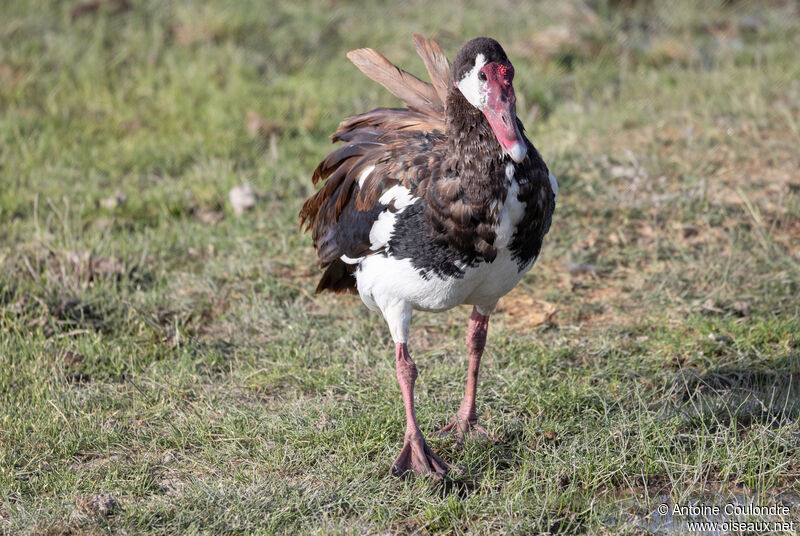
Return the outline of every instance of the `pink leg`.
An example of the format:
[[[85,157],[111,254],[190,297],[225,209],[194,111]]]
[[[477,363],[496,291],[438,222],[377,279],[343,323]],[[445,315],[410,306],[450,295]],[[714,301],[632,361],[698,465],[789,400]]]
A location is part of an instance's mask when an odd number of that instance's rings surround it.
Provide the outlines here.
[[[487,436],[487,431],[481,426],[477,424],[477,416],[475,407],[478,373],[480,362],[485,345],[488,331],[489,316],[481,315],[475,307],[469,321],[466,343],[469,357],[468,372],[464,398],[454,420],[439,431],[440,434],[454,433],[460,441],[467,432],[474,431]]]
[[[396,343],[396,376],[401,389],[406,415],[406,429],[403,449],[393,464],[390,473],[395,476],[404,478],[410,471],[439,478],[449,470],[449,466],[440,458],[429,449],[419,428],[416,419],[414,405],[414,385],[417,375],[417,369],[408,352],[406,343]]]

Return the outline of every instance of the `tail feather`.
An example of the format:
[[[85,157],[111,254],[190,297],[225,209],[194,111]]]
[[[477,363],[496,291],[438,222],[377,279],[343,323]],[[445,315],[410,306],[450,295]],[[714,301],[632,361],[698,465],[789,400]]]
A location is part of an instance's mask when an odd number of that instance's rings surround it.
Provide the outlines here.
[[[448,94],[453,82],[450,63],[446,56],[437,43],[431,39],[427,39],[419,34],[414,34],[413,37],[417,52],[423,61],[433,84],[434,89],[442,102],[446,103]]]
[[[440,119],[444,119],[444,103],[432,85],[403,70],[391,63],[388,59],[378,52],[369,48],[363,48],[348,52],[347,57],[368,77],[382,85],[397,97],[404,101],[408,108]]]
[[[338,294],[344,292],[357,293],[356,280],[353,274],[354,266],[345,263],[339,259],[335,259],[332,263],[328,265],[315,290],[315,295],[325,290],[329,290]]]

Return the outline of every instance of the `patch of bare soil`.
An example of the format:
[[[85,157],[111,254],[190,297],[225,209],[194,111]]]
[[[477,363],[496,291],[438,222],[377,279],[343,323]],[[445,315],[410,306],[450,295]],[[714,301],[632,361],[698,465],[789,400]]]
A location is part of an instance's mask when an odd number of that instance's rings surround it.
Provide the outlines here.
[[[586,329],[596,326],[629,324],[633,319],[635,305],[630,289],[635,287],[630,278],[635,276],[622,271],[612,275],[590,263],[565,262],[561,259],[553,259],[539,266],[537,289],[546,286],[551,292],[557,289],[558,293],[551,301],[542,300],[540,293],[524,286],[519,287],[502,299],[498,305],[497,312],[502,314],[510,327],[569,326]],[[597,237],[587,236],[584,242],[595,243]]]
[[[73,512],[73,516],[77,517],[88,516],[95,516],[110,517],[115,511],[118,506],[118,502],[116,498],[110,494],[105,493],[95,494],[89,497],[78,497],[75,502],[76,508]]]
[[[512,327],[522,327],[531,328],[551,323],[552,320],[558,311],[556,304],[551,303],[534,298],[531,294],[523,289],[520,289],[511,293],[500,300],[495,312],[504,316],[506,324]]]
[[[623,325],[630,322],[631,316],[625,313],[621,304],[629,299],[619,286],[608,285],[610,286],[593,286],[582,289],[579,299],[584,305],[573,318],[575,322],[581,324],[582,327],[615,325]]]

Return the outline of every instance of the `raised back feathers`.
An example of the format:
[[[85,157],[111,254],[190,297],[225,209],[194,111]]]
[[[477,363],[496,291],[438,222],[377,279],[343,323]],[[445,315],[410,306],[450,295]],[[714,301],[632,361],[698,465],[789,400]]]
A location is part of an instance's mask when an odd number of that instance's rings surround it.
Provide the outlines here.
[[[377,51],[369,48],[363,48],[348,52],[347,56],[363,73],[373,80],[381,84],[396,96],[405,102],[409,109],[421,112],[431,116],[443,116],[444,107],[432,85],[397,67]]]
[[[371,48],[364,48],[351,51],[346,55],[365,75],[382,85],[406,104],[410,110],[417,111],[436,119],[444,120],[445,103],[451,82],[450,63],[436,42],[414,33],[414,40],[417,52],[424,62],[433,83],[427,83],[393,64],[383,55]]]
[[[450,62],[439,46],[435,41],[426,39],[421,34],[414,34],[413,37],[417,53],[422,58],[432,82],[435,90],[441,102],[446,106],[447,98],[450,88],[453,84]]]
[[[407,159],[412,145],[416,146],[418,158],[428,158],[431,162],[439,159],[431,150],[433,138],[443,138],[447,96],[452,83],[449,61],[436,42],[414,34],[415,46],[427,69],[433,84],[424,81],[397,67],[377,51],[367,48],[350,51],[346,56],[368,77],[384,86],[407,105],[408,109],[381,108],[343,120],[333,137],[333,142],[346,142],[326,157],[315,170],[312,181],[315,185],[322,181],[324,185],[305,202],[300,212],[300,223],[312,231],[312,239],[321,266],[327,268],[316,290],[330,289],[339,292],[355,289],[354,265],[345,264],[339,257],[343,254],[353,257],[364,254],[369,248],[369,230],[377,215],[378,201],[384,191],[401,181],[408,188],[419,180],[419,173],[409,172]],[[374,165],[371,172],[360,181],[361,175],[365,173]],[[338,225],[341,219],[346,220],[346,225]]]
[[[342,120],[332,140],[348,142],[327,156],[315,170],[312,180],[314,186],[323,180],[324,186],[306,201],[300,212],[300,224],[312,229],[313,243],[317,248],[326,228],[337,221],[349,202],[358,182],[359,175],[369,166],[382,159],[386,167],[391,164],[385,160],[385,154],[395,152],[385,146],[395,144],[402,145],[403,139],[397,134],[413,132],[440,134],[445,130],[445,104],[452,81],[449,62],[437,43],[415,33],[414,39],[417,50],[431,77],[433,84],[428,83],[397,67],[377,51],[367,48],[353,50],[346,55],[363,73],[386,88],[406,104],[409,109],[380,108]],[[362,185],[357,201],[359,210],[365,210],[377,201],[384,189],[398,183],[398,178],[391,179],[376,169]],[[323,264],[327,261],[321,258]]]

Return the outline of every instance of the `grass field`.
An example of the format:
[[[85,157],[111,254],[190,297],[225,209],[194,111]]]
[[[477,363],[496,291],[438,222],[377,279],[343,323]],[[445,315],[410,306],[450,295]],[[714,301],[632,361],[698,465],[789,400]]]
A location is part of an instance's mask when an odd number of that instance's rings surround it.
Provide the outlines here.
[[[80,2],[7,0],[0,4],[0,533],[51,534],[484,534],[681,532],[685,527],[654,514],[655,504],[703,501],[791,505],[790,518],[800,523],[800,19],[797,2],[464,2],[458,7],[426,2],[139,1],[102,1],[97,10],[74,10]],[[370,45],[418,75],[425,73],[410,40],[416,30],[437,39],[451,58],[467,38],[487,34],[501,41],[515,64],[519,116],[560,184],[559,204],[539,262],[493,316],[479,390],[479,417],[492,434],[488,441],[431,440],[432,448],[460,469],[442,485],[419,477],[399,482],[387,473],[401,447],[404,421],[388,329],[353,296],[312,296],[318,274],[309,238],[298,231],[296,218],[317,162],[330,150],[329,136],[344,116],[398,102],[346,62],[346,50]],[[466,370],[466,307],[443,314],[416,314],[409,346],[420,370],[417,391],[418,416],[426,434],[446,423],[460,402]],[[259,194],[254,208],[237,218],[228,200],[229,189],[247,182]]]

